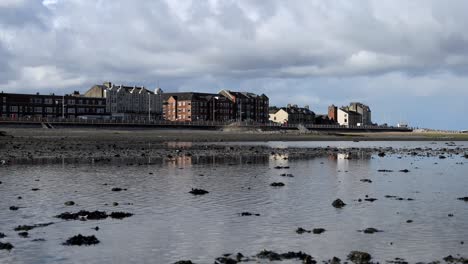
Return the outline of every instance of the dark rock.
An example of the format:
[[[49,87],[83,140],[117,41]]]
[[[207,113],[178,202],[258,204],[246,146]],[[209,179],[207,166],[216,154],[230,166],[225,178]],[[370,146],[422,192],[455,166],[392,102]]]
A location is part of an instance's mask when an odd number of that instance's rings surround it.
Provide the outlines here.
[[[41,189],[37,188],[33,188],[30,190],[35,191],[39,191]]]
[[[259,216],[261,215],[257,213],[243,212],[238,215],[243,216]]]
[[[384,157],[387,155],[383,152],[379,152],[378,155],[380,157]]]
[[[122,191],[124,189],[117,187],[115,187],[111,189],[111,191],[118,192]]]
[[[337,200],[333,201],[332,206],[336,208],[341,208],[345,206],[346,204],[340,199],[335,199]]]
[[[113,206],[118,206],[120,204],[117,202],[113,202]]]
[[[371,228],[367,228],[363,230],[362,231],[362,232],[367,234],[371,234],[379,232],[383,232],[382,231],[375,228],[369,227]]]
[[[205,190],[201,189],[192,188],[190,192],[188,192],[194,195],[201,195],[208,194],[209,192]]]
[[[294,177],[294,175],[293,174],[289,174],[283,173],[284,174],[280,174],[280,176],[285,177]]]
[[[100,228],[97,226],[93,228],[95,231],[99,231]]]
[[[4,243],[0,242],[0,250],[10,250],[14,248],[15,247],[11,244],[7,242],[8,243]]]
[[[187,260],[180,260],[182,261],[178,261],[173,264],[196,264],[192,262],[193,261]]]
[[[11,206],[10,205],[9,210],[15,211],[19,209],[19,207],[15,206]]]
[[[439,159],[446,159],[446,156],[442,155],[441,156],[440,154]]]
[[[372,180],[368,179],[362,179],[359,181],[363,182],[372,183]]]
[[[329,262],[329,264],[340,264],[341,263],[341,259],[338,258],[334,256]]]
[[[67,206],[71,206],[75,205],[75,202],[74,201],[68,201],[63,204]]]
[[[18,235],[25,238],[29,236],[29,233],[25,231],[23,232],[18,233]]]
[[[456,199],[461,200],[467,202],[468,202],[468,197],[461,197]]]
[[[46,240],[42,238],[39,238],[31,240],[33,242],[42,242],[46,241]]]
[[[220,257],[216,259],[216,263],[223,264],[237,264],[238,262],[238,261],[228,257]]]
[[[348,254],[347,258],[354,263],[359,264],[365,264],[369,263],[371,259],[371,255],[369,253],[358,251],[352,251]]]
[[[326,231],[325,229],[321,228],[315,228],[312,230],[313,234],[320,234]]]
[[[132,213],[122,212],[112,212],[109,216],[112,218],[117,219],[121,219],[132,216],[133,215]]]
[[[379,199],[373,198],[367,198],[363,200],[371,202],[373,202]]]
[[[281,187],[285,186],[285,184],[281,182],[274,182],[270,184],[270,186],[275,187]]]
[[[451,214],[448,214],[448,217],[453,217],[455,215]]]
[[[309,230],[307,230],[301,227],[300,227],[296,229],[296,233],[299,234],[307,233],[311,233],[311,231]]]
[[[273,251],[264,250],[262,251],[256,255],[257,257],[258,258],[263,259],[267,259],[271,261],[277,261],[281,260],[281,255]]]
[[[407,169],[404,169],[402,170],[399,171],[405,173],[411,172]]]
[[[88,211],[82,210],[76,213],[65,212],[54,217],[66,220],[84,220],[82,221],[91,220],[99,220],[104,219],[108,217],[107,213],[102,211],[94,211],[92,212]]]
[[[443,258],[443,260],[447,262],[448,263],[459,263],[466,264],[468,263],[468,259],[461,257],[457,258],[452,256],[453,255],[449,255],[449,256]]]
[[[80,246],[85,245],[85,246],[98,244],[100,242],[94,235],[88,236],[84,236],[80,234],[79,234],[68,239],[63,245],[72,246],[77,245],[75,246]]]
[[[43,223],[32,225],[22,225],[18,226],[13,230],[16,231],[28,231],[38,227],[44,227],[54,224],[51,222],[47,223]]]
[[[378,172],[393,172],[393,170],[383,169],[379,169]]]
[[[6,236],[4,233],[0,233],[0,239],[7,237]]]
[[[412,223],[414,221],[412,220],[407,220],[406,223]]]

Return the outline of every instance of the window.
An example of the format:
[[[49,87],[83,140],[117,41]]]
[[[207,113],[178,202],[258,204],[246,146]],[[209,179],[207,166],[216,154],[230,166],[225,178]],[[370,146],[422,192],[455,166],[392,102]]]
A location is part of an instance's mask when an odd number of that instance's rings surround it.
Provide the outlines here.
[[[46,112],[49,113],[53,113],[54,112],[54,108],[52,107],[46,107]]]
[[[75,113],[75,109],[73,108],[68,108],[67,111],[69,113]]]
[[[53,104],[53,102],[52,98],[45,98],[44,100],[44,104]]]
[[[18,112],[18,106],[10,106],[10,112]]]
[[[42,107],[34,107],[34,112],[38,113],[42,113]]]
[[[3,97],[3,103],[6,103],[6,97]]]

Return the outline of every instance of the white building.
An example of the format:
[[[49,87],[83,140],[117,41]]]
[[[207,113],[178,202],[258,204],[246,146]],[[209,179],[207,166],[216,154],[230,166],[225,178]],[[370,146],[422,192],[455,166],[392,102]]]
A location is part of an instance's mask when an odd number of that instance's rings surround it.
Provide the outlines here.
[[[102,85],[95,85],[88,90],[85,94],[86,97],[97,97],[106,98],[106,111],[111,114],[112,117],[117,118],[146,119],[160,119],[162,115],[162,94],[163,92],[159,87],[153,92],[144,87],[116,85],[109,82],[107,82]]]
[[[337,121],[340,125],[349,127],[352,126],[356,126],[361,122],[362,116],[358,113],[353,111],[349,111],[343,108],[338,108],[337,119]]]

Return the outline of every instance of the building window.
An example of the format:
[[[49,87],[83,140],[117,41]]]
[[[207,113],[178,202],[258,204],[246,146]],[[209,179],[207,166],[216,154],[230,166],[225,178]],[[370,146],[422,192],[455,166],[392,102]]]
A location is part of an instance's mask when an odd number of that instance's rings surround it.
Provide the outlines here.
[[[42,113],[42,107],[34,107],[34,111],[37,113]]]

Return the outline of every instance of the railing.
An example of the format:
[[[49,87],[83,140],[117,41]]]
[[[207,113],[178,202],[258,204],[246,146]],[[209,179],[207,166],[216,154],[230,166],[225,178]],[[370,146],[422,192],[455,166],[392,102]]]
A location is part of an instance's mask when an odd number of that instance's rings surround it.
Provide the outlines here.
[[[62,124],[75,124],[79,125],[83,124],[96,125],[120,125],[129,126],[133,125],[142,126],[172,126],[203,127],[222,127],[226,126],[241,127],[254,127],[267,128],[290,129],[297,129],[299,124],[280,124],[271,122],[267,123],[261,123],[249,121],[239,121],[235,122],[231,121],[178,121],[156,120],[117,119],[85,119],[81,118],[41,117],[20,117],[14,118],[4,117],[0,117],[0,122],[11,123],[39,123]],[[346,130],[387,130],[410,131],[414,128],[403,128],[388,126],[371,126],[367,125],[359,126],[346,126],[326,124],[306,124],[302,127],[313,130],[327,130],[325,129],[337,130],[341,129]]]

